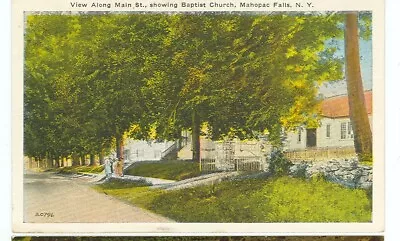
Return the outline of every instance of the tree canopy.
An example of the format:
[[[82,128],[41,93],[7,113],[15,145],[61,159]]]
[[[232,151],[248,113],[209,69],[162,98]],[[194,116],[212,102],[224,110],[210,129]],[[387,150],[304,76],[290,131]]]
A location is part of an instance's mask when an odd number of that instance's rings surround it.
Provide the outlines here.
[[[253,138],[260,134],[268,134],[271,141],[278,144],[282,128],[293,129],[300,125],[317,126],[318,103],[317,92],[319,83],[342,78],[342,61],[334,56],[335,48],[325,45],[326,41],[343,35],[343,29],[339,23],[344,17],[340,14],[296,14],[208,13],[174,13],[62,15],[28,15],[26,21],[24,79],[24,155],[55,158],[72,155],[95,154],[118,144],[125,134],[137,139],[157,138],[162,139],[178,139],[182,130],[192,130],[196,139],[200,134],[200,126],[206,126],[208,136],[214,139],[229,138]]]

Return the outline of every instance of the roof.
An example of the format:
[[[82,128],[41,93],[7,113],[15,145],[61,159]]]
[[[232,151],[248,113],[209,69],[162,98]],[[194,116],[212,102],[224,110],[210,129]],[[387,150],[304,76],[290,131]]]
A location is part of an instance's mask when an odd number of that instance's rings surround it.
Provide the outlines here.
[[[347,94],[342,96],[337,96],[328,98],[322,101],[321,108],[322,112],[322,116],[332,118],[349,117],[349,109],[348,98]],[[367,110],[368,115],[372,115],[372,90],[364,91],[365,103]]]

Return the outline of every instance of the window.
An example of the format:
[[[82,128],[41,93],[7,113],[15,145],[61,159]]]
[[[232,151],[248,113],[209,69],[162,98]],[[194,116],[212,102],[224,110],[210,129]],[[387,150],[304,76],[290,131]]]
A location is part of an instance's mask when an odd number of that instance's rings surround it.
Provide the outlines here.
[[[353,138],[354,136],[352,127],[352,123],[350,122],[348,122],[348,138]]]
[[[350,122],[346,122],[348,123],[341,123],[341,139],[349,139],[354,138],[353,128],[352,127],[352,123]]]
[[[326,137],[329,138],[330,138],[330,133],[331,129],[330,131],[331,126],[332,125],[328,124],[326,126]]]
[[[298,132],[298,141],[297,139],[298,143],[301,143],[301,129],[299,129]]]
[[[347,133],[347,123],[341,123],[341,139],[346,139]]]

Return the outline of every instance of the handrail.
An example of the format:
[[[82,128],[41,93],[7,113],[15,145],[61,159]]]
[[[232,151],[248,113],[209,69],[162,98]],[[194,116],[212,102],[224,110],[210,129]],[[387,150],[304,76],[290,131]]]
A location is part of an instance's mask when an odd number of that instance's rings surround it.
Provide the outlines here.
[[[177,143],[175,140],[174,142],[171,146],[166,149],[162,151],[161,152],[161,157],[164,157],[165,156],[173,151],[175,151],[177,148]]]

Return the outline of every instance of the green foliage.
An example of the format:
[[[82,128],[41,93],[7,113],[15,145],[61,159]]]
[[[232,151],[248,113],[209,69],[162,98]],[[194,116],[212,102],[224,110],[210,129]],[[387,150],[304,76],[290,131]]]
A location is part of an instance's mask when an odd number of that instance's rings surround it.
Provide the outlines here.
[[[371,213],[372,207],[371,202],[368,198],[366,191],[359,189],[348,189],[344,188],[339,185],[330,183],[323,180],[313,180],[309,182],[300,182],[294,179],[288,178],[277,179],[274,185],[268,184],[263,190],[273,188],[273,191],[264,196],[269,201],[266,207],[273,207],[266,215],[266,219],[277,220],[277,222],[290,222],[294,220],[302,222],[312,222],[316,220],[320,222],[346,222],[371,222]]]
[[[372,209],[371,200],[365,190],[359,189],[348,189],[321,179],[305,180],[287,177],[282,177],[273,180],[251,179],[228,181],[209,186],[202,186],[180,190],[170,191],[151,190],[140,188],[114,189],[100,189],[106,193],[128,201],[180,222],[370,222]]]
[[[15,241],[13,240],[18,241],[30,241],[33,239],[30,237],[13,237],[12,240]]]
[[[259,133],[269,132],[270,141],[279,144],[282,127],[289,129],[302,125],[315,126],[319,123],[315,117],[318,111],[317,83],[342,78],[342,61],[335,56],[335,50],[325,45],[326,41],[344,34],[338,23],[343,19],[341,14],[227,14],[207,13],[185,14],[146,14],[56,15],[28,15],[25,39],[24,85],[24,151],[25,155],[53,159],[74,155],[97,154],[114,146],[115,140],[128,133],[130,137],[137,139],[157,138],[162,139],[178,139],[182,130],[205,124],[208,128],[207,135],[214,139],[229,137],[254,138]],[[199,117],[192,120],[192,113]]]
[[[100,166],[80,166],[64,167],[52,170],[60,173],[70,173],[68,174],[77,173],[93,173],[97,174],[102,172],[104,170],[104,166],[102,165]]]
[[[190,161],[186,161],[172,160],[173,161],[149,162],[145,163],[145,162],[134,165],[129,169],[124,172],[128,175],[132,175],[141,176],[152,177],[170,180],[181,180],[193,177],[199,176],[202,174],[199,170],[199,164],[195,162]]]
[[[281,150],[276,150],[272,152],[271,151],[271,156],[268,161],[269,165],[268,170],[273,176],[278,176],[276,177],[282,176],[290,174],[289,173],[290,168],[293,164],[290,160],[286,158]]]
[[[135,181],[120,179],[111,178],[111,179],[106,182],[99,185],[101,189],[121,189],[135,187],[142,187],[151,186],[151,183],[149,183],[144,179],[142,179]]]
[[[372,166],[373,161],[373,157],[371,153],[359,153],[357,156],[360,163],[365,165]]]
[[[308,178],[307,169],[309,166],[309,164],[305,161],[300,162],[302,163],[297,164],[297,166],[296,170],[292,173],[291,173],[293,177],[304,179],[306,179]]]
[[[323,173],[319,172],[311,176],[311,179],[316,182],[319,182],[328,181],[326,176]]]
[[[360,24],[359,25],[360,31],[360,35],[363,39],[368,40],[366,39],[371,39],[372,35],[372,12],[360,12],[359,15],[359,20]]]
[[[151,204],[154,200],[154,199],[160,195],[162,191],[155,189],[150,189],[146,186],[142,186],[138,187],[135,183],[127,185],[122,183],[115,182],[110,185],[99,185],[93,186],[94,189],[105,194],[114,196],[121,200],[130,202],[137,206],[142,208],[149,209]]]

